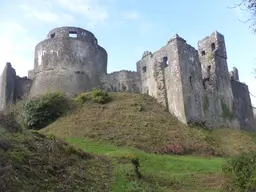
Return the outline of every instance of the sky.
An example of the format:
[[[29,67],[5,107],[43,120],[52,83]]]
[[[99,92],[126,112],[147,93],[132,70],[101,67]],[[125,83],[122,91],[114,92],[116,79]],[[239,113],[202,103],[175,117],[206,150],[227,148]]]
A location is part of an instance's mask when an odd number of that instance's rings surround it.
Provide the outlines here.
[[[256,96],[256,78],[253,72],[256,67],[256,34],[253,33],[249,23],[241,22],[247,20],[250,15],[238,8],[234,9],[230,8],[240,1],[238,0],[158,0],[50,0],[0,0],[0,71],[2,71],[7,61],[11,62],[18,76],[27,76],[27,71],[33,69],[34,55],[34,49],[37,43],[45,39],[48,32],[54,28],[64,26],[72,26],[81,27],[90,31],[95,35],[98,40],[99,45],[105,48],[108,53],[108,73],[124,69],[136,71],[136,62],[140,60],[144,51],[148,51],[155,52],[167,43],[176,33],[183,38],[191,45],[197,49],[197,42],[210,34],[216,30],[225,36],[226,45],[228,57],[228,65],[230,72],[233,67],[237,67],[239,71],[240,81],[246,83],[249,87],[251,94]],[[256,97],[251,96],[252,104],[256,107]]]

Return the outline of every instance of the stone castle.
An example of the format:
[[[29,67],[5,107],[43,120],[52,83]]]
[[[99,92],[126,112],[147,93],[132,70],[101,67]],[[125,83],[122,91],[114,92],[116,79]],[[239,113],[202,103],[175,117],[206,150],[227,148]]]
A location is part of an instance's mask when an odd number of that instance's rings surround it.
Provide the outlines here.
[[[182,122],[189,125],[194,124],[202,124],[209,128],[220,128],[222,127],[245,130],[256,130],[252,125],[254,118],[248,87],[247,85],[239,81],[238,69],[234,68],[232,72],[229,72],[227,62],[227,56],[224,36],[216,31],[209,36],[198,42],[198,50],[187,44],[185,40],[177,35],[170,39],[166,45],[154,53],[147,51],[144,52],[142,58],[137,63],[137,72],[123,70],[109,74],[107,72],[107,62],[108,56],[106,50],[99,45],[97,39],[94,34],[81,28],[73,27],[61,27],[53,29],[49,32],[46,39],[38,43],[35,48],[34,63],[34,68],[28,72],[28,77],[22,77],[17,76],[10,63],[7,63],[1,77],[0,90],[0,109],[4,109],[10,104],[20,99],[38,96],[49,91],[62,91],[73,97],[79,93],[92,90],[94,88],[100,88],[109,91],[123,91],[135,93],[147,94],[153,97]]]

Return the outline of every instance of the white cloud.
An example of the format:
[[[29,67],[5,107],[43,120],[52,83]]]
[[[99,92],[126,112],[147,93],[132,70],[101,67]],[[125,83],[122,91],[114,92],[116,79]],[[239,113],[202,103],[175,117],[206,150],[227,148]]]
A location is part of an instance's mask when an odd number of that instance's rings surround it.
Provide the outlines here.
[[[37,0],[31,1],[33,0],[24,0],[26,1],[21,7],[24,13],[25,17],[36,20],[59,25],[65,25],[76,22],[74,21],[84,19],[85,25],[93,27],[99,24],[106,24],[109,17],[109,6],[104,6],[103,3],[104,1],[106,3],[108,1],[98,0],[71,0],[73,1],[67,0],[44,0],[44,2]],[[114,2],[108,0],[109,4]]]
[[[130,20],[135,20],[139,19],[139,15],[138,12],[134,11],[127,11],[123,13],[124,18]]]
[[[6,62],[11,62],[18,74],[22,76],[27,75],[27,71],[33,68],[34,52],[35,45],[44,37],[37,37],[38,33],[34,33],[30,30],[35,30],[36,26],[44,25],[44,29],[50,28],[53,26],[76,25],[77,25],[78,21],[83,21],[83,27],[92,27],[106,24],[109,18],[109,11],[110,7],[115,0],[47,0],[43,1],[39,0],[23,0],[23,1],[15,5],[21,12],[23,17],[16,19],[15,22],[6,21],[0,21],[0,26],[6,30],[0,31],[0,41],[1,43],[0,48],[1,52],[0,63],[0,74],[2,71]]]
[[[0,31],[1,50],[0,65],[0,73],[2,73],[2,71],[6,63],[7,62],[11,62],[14,68],[16,68],[16,72],[20,75],[23,76],[27,75],[28,68],[33,68],[33,60],[27,55],[33,55],[33,49],[37,42],[36,40],[28,36],[28,31],[20,25],[16,23],[9,23],[5,22],[7,23],[0,23],[2,27],[8,30],[6,30]]]
[[[38,7],[29,5],[22,5],[21,7],[25,14],[25,17],[32,19],[37,19],[35,20],[42,21],[48,23],[58,24],[62,22],[69,23],[73,21],[74,19],[72,15],[56,11],[50,10],[51,4],[46,4],[47,6]]]
[[[108,9],[107,7],[103,5],[102,1],[94,0],[72,0],[74,1],[66,0],[55,0],[56,3],[66,11],[69,11],[70,13],[79,15],[86,19],[88,23],[88,25],[93,26],[94,26],[97,24],[104,24],[107,20],[109,18],[109,14]]]

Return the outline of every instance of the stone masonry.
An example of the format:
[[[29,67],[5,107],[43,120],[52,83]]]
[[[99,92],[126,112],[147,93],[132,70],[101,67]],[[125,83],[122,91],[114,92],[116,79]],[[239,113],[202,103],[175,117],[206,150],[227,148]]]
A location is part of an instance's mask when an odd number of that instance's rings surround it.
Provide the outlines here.
[[[82,92],[89,91],[95,88],[99,88],[109,91],[138,93],[151,95],[172,114],[178,118],[181,122],[189,125],[196,124],[202,124],[209,128],[220,128],[222,127],[254,131],[253,122],[253,112],[249,93],[248,86],[239,81],[239,76],[238,71],[235,67],[230,73],[228,70],[226,49],[224,36],[216,31],[209,36],[198,42],[198,50],[189,45],[185,40],[176,34],[166,45],[155,52],[145,51],[141,59],[137,63],[137,71],[128,71],[124,70],[107,74],[107,60],[108,56],[106,50],[100,46],[94,34],[84,29],[75,27],[60,27],[52,30],[48,33],[47,38],[36,45],[35,50],[34,69],[30,70],[27,77],[19,78],[9,62],[7,63],[0,79],[0,109],[3,110],[10,104],[20,99],[39,96],[50,91],[61,91],[66,93],[67,95],[74,96]]]

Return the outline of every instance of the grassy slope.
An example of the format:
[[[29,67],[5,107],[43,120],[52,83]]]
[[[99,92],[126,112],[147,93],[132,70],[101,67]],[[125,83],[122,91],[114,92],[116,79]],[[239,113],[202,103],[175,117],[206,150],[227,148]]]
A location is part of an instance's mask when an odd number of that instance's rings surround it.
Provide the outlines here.
[[[221,129],[212,131],[203,130],[198,127],[190,128],[182,124],[175,118],[167,112],[152,98],[147,96],[125,93],[110,93],[113,101],[105,105],[101,105],[89,102],[80,107],[71,114],[61,118],[41,131],[43,133],[51,133],[68,140],[71,143],[89,152],[108,156],[112,161],[115,167],[114,171],[115,181],[111,187],[111,191],[135,191],[155,191],[219,191],[223,181],[221,175],[221,167],[224,159],[213,157],[210,158],[209,155],[220,155],[227,156],[234,155],[244,150],[251,149],[255,147],[254,135],[242,132]],[[120,161],[125,155],[134,154],[139,157],[141,165],[141,171],[144,179],[138,180],[133,173],[131,163]],[[177,152],[184,154],[188,154],[191,156],[178,156],[158,155],[161,153],[173,153],[173,145],[178,148]],[[194,155],[209,156],[204,158]]]
[[[255,143],[251,135],[241,132],[223,129],[211,131],[204,130],[197,127],[190,128],[182,124],[175,118],[167,112],[152,98],[147,96],[127,93],[111,93],[113,101],[105,105],[101,105],[88,102],[82,107],[78,108],[74,113],[65,117],[61,118],[46,128],[41,131],[44,133],[52,133],[58,136],[66,139],[72,137],[72,138],[91,139],[98,141],[104,141],[120,146],[127,146],[141,149],[148,152],[161,153],[171,153],[175,146],[178,152],[186,154],[215,155],[234,155],[241,151],[254,148]]]
[[[51,134],[47,136],[35,132],[22,134],[8,132],[0,126],[0,161],[5,163],[0,164],[0,191],[88,191],[137,192],[150,191],[154,192],[185,191],[210,192],[219,191],[222,184],[221,169],[224,159],[216,157],[209,157],[190,156],[195,154],[206,155],[232,155],[244,150],[254,147],[254,138],[251,134],[227,130],[208,131],[197,128],[188,128],[180,123],[162,108],[150,97],[125,93],[112,93],[113,100],[110,104],[102,105],[88,103],[42,130],[43,133],[53,133],[89,153],[77,150],[66,143],[57,139]],[[142,179],[136,178],[130,159],[126,158],[135,155],[139,158],[141,167]],[[192,155],[188,156],[174,156],[154,154],[151,152],[162,153],[170,153],[173,145],[179,148],[178,152]],[[18,126],[8,127],[14,130],[18,130]]]
[[[70,138],[68,142],[83,149],[84,150],[93,154],[99,154],[110,157],[115,164],[114,176],[116,179],[115,183],[111,186],[111,191],[117,192],[122,191],[131,191],[135,188],[139,191],[160,191],[158,192],[171,191],[219,191],[222,183],[221,172],[221,167],[224,159],[219,158],[207,158],[188,156],[175,156],[151,154],[132,148],[118,147],[104,143],[85,140],[84,139]],[[136,179],[135,175],[134,175],[131,163],[128,161],[121,161],[132,155],[136,155],[140,161],[140,170],[143,176],[141,180]]]
[[[18,191],[22,192],[31,191],[97,191],[107,191],[110,186],[112,179],[111,171],[112,167],[109,161],[103,158],[95,157],[82,151],[77,150],[63,142],[54,138],[48,138],[43,135],[36,133],[11,133],[4,131],[1,127],[0,144],[0,191],[5,191],[14,192]]]

